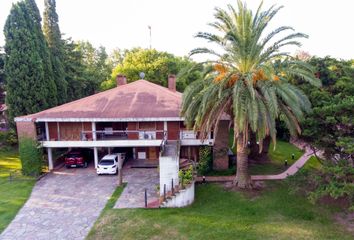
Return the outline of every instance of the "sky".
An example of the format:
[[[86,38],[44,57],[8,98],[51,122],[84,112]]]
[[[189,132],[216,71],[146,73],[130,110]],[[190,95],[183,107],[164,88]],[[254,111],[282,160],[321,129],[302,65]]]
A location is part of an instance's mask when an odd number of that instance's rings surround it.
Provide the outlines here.
[[[179,56],[186,56],[193,48],[209,46],[204,40],[195,38],[195,34],[200,31],[210,32],[211,28],[206,24],[214,21],[213,15],[215,7],[225,8],[228,3],[236,5],[236,0],[131,0],[74,0],[57,0],[57,10],[61,31],[66,39],[70,37],[74,40],[87,40],[97,47],[103,44],[109,52],[116,48],[125,49],[136,47],[148,48],[150,44],[149,31],[148,26],[151,26],[151,39],[152,47],[158,50],[172,53]],[[270,30],[278,26],[286,25],[294,27],[296,31],[308,34],[310,38],[302,40],[303,45],[300,49],[308,52],[312,55],[323,57],[329,55],[336,58],[349,59],[354,59],[354,0],[264,0],[264,8],[271,6],[272,4],[283,5],[284,7],[271,22]],[[3,29],[7,16],[10,12],[11,6],[17,0],[0,0],[0,28]],[[247,0],[248,7],[256,9],[260,0]],[[35,0],[42,13],[44,8],[44,0]],[[0,37],[0,46],[4,45],[4,36],[2,31]],[[298,49],[288,49],[293,53]]]

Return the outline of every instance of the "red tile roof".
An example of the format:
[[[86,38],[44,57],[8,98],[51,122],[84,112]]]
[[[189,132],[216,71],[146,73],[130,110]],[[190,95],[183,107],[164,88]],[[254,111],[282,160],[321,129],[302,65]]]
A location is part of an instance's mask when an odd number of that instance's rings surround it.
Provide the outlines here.
[[[57,118],[61,119],[66,118],[112,118],[116,119],[135,118],[173,118],[180,117],[180,108],[182,100],[182,94],[178,92],[174,92],[166,88],[144,80],[139,80],[132,83],[124,85],[102,92],[65,104],[33,114],[16,118],[15,120],[28,119],[34,120],[39,118]]]

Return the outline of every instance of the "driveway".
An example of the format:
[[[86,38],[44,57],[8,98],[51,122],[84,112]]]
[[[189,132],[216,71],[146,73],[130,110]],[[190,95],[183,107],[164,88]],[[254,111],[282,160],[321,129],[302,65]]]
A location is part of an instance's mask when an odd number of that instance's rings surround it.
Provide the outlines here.
[[[114,208],[145,208],[145,188],[147,191],[147,197],[148,207],[151,206],[158,207],[158,197],[156,187],[159,183],[159,173],[157,168],[136,168],[124,167],[123,172],[123,182],[127,182],[127,185],[124,189],[121,195],[117,201]]]
[[[11,223],[0,236],[0,240],[8,240],[24,239],[29,240],[33,239],[37,240],[46,239],[84,239],[93,225],[107,201],[112,194],[116,187],[117,176],[97,176],[94,169],[91,164],[91,167],[84,169],[67,169],[63,168],[59,170],[49,174],[37,182],[30,197]]]

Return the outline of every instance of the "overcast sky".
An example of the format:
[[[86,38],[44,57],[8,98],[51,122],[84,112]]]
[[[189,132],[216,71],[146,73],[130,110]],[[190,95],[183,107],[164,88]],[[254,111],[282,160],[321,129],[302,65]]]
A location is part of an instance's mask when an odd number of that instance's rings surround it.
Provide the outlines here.
[[[210,30],[206,23],[213,21],[214,6],[225,7],[227,3],[236,4],[235,0],[131,0],[127,1],[109,0],[57,0],[57,10],[59,17],[61,31],[67,37],[71,37],[75,40],[88,40],[96,46],[103,45],[109,51],[115,48],[128,49],[134,47],[149,48],[149,24],[152,28],[152,48],[173,53],[180,56],[187,55],[192,48],[205,46],[205,42],[192,36],[199,31],[206,31]],[[337,0],[333,1],[327,0],[265,0],[265,8],[274,3],[285,6],[274,19],[272,27],[287,25],[294,27],[298,31],[308,34],[310,39],[304,39],[302,49],[308,52],[312,55],[323,56],[329,55],[338,58],[350,59],[354,57],[354,0]],[[6,19],[15,0],[0,0],[0,26],[3,30]],[[259,5],[259,0],[247,0],[249,7],[255,8]],[[44,0],[36,0],[41,12],[43,12]],[[0,36],[0,45],[4,45],[3,31]]]

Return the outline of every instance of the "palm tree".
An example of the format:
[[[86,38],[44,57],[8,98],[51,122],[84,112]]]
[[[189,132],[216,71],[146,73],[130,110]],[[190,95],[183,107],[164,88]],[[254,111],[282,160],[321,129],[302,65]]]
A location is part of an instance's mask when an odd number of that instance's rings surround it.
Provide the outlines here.
[[[295,135],[301,133],[299,123],[306,113],[311,112],[311,105],[306,95],[299,89],[289,82],[292,77],[299,77],[315,86],[321,86],[320,80],[314,77],[314,71],[309,65],[291,57],[287,52],[281,51],[285,46],[300,46],[299,38],[307,38],[305,34],[294,32],[293,28],[286,26],[279,27],[264,36],[267,25],[282,7],[271,6],[267,11],[262,11],[262,2],[255,14],[242,2],[238,1],[237,10],[228,4],[228,10],[217,8],[215,14],[216,22],[209,24],[216,30],[217,34],[199,32],[196,37],[205,39],[214,44],[218,50],[206,48],[199,48],[192,50],[191,54],[205,53],[213,55],[217,60],[207,62],[210,67],[201,80],[196,81],[189,86],[184,93],[181,113],[185,118],[187,125],[202,133],[204,139],[211,130],[217,134],[219,120],[226,114],[230,115],[234,133],[234,143],[237,147],[237,171],[234,184],[241,188],[249,188],[253,186],[248,170],[248,142],[250,133],[254,132],[262,152],[263,140],[266,136],[270,136],[274,144],[276,143],[276,126],[275,121],[279,118],[285,122],[291,134]],[[286,31],[293,31],[291,33],[278,39],[274,40],[281,32],[283,36]]]

